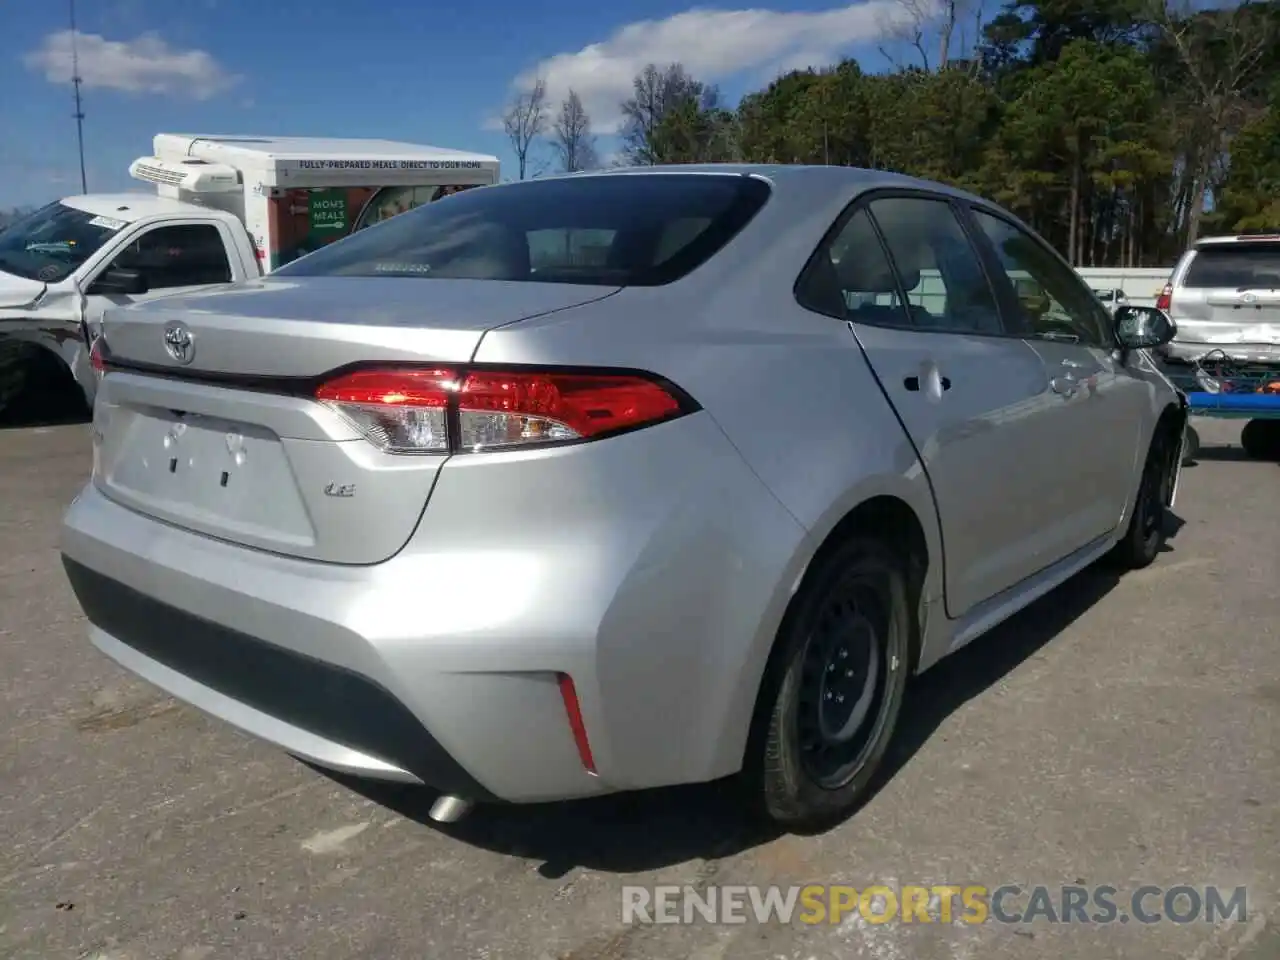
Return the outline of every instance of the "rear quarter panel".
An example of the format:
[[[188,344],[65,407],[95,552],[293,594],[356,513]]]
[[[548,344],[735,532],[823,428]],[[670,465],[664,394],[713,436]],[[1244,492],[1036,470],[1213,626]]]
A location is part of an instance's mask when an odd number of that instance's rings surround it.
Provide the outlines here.
[[[715,663],[689,664],[718,678],[736,677],[735,697],[713,721],[722,728],[722,756],[740,762],[756,691],[785,606],[809,560],[838,522],[855,506],[876,495],[902,498],[915,512],[925,532],[931,562],[924,598],[936,596],[940,588],[941,546],[929,483],[907,438],[845,323],[804,310],[794,301],[793,285],[810,254],[852,194],[821,203],[768,206],[720,255],[683,280],[665,287],[627,289],[607,300],[485,333],[475,355],[476,362],[629,367],[659,373],[689,392],[711,416],[744,461],[806,532],[790,556],[777,558],[780,578],[770,595],[755,598],[758,630],[714,652]]]

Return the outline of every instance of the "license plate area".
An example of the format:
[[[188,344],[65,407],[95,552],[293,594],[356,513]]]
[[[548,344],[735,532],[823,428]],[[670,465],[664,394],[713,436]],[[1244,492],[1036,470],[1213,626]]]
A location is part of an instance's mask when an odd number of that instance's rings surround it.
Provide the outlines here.
[[[211,535],[252,542],[265,547],[301,547],[314,543],[314,533],[282,440],[266,427],[181,411],[154,408],[116,407],[99,451],[104,483],[111,495],[136,509]]]

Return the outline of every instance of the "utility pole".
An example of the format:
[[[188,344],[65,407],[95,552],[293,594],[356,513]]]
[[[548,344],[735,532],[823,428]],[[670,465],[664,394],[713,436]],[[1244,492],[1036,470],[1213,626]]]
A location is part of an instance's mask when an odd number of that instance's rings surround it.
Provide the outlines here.
[[[70,26],[71,30],[72,80],[74,91],[76,111],[74,115],[77,125],[77,135],[82,194],[87,194],[87,180],[85,163],[83,129],[84,113],[82,107],[81,89],[82,79],[79,74],[78,63],[78,37],[75,12],[75,0],[69,0]]]

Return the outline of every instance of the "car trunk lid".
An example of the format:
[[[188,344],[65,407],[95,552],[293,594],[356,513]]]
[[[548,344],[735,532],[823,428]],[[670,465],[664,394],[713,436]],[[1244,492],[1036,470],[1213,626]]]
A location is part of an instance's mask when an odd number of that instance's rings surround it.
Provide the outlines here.
[[[462,280],[308,278],[294,281],[268,279],[235,288],[155,302],[108,314],[104,324],[109,370],[100,387],[94,418],[94,482],[106,496],[136,511],[198,533],[255,548],[320,561],[351,564],[377,563],[395,554],[412,535],[445,455],[399,455],[378,449],[335,409],[314,399],[314,390],[329,372],[361,362],[467,363],[486,330],[607,296],[615,288]]]

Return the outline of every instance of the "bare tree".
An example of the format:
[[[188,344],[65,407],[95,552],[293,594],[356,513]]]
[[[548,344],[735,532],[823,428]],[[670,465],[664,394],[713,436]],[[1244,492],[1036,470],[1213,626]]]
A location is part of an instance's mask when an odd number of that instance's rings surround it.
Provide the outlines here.
[[[1265,5],[1246,1],[1238,6],[1206,10],[1193,5],[1189,0],[1154,0],[1152,18],[1182,68],[1187,97],[1180,106],[1189,131],[1187,156],[1183,157],[1183,175],[1187,181],[1186,244],[1196,241],[1204,212],[1206,195],[1222,178],[1226,169],[1230,140],[1248,118],[1248,91],[1257,80],[1266,55],[1280,39],[1275,33],[1274,22],[1266,14]]]
[[[690,101],[700,102],[704,94],[704,86],[689,76],[681,64],[674,63],[662,68],[650,63],[633,80],[633,96],[621,105],[624,120],[622,134],[623,154],[633,165],[652,165],[661,161],[655,149],[655,136],[669,111]]]
[[[574,172],[591,169],[598,165],[590,118],[577,93],[571,89],[561,105],[558,113],[551,125],[551,144],[561,169],[566,172]]]
[[[516,95],[502,118],[503,126],[517,159],[518,178],[524,181],[528,169],[529,155],[532,145],[545,131],[547,123],[547,102],[545,82],[539,77],[529,89]]]
[[[972,0],[943,0],[936,2],[929,0],[895,0],[899,9],[895,15],[882,15],[880,27],[887,39],[907,44],[915,50],[925,71],[931,70],[932,63],[928,47],[936,41],[938,53],[936,64],[938,70],[945,70],[951,59],[954,46],[958,40],[963,44],[965,40],[960,22]],[[894,66],[900,68],[904,65],[881,44],[878,51]]]

